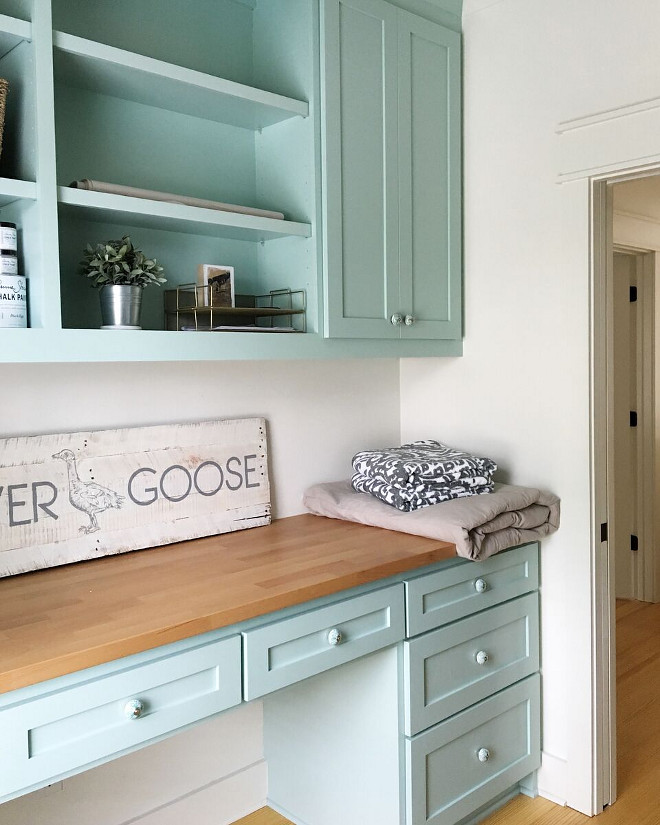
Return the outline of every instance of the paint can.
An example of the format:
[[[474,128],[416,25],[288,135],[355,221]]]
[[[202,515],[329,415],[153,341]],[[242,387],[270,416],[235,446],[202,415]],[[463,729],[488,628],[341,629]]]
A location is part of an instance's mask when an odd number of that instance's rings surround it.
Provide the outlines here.
[[[8,250],[0,250],[0,275],[18,275],[18,260],[15,251]]]
[[[14,328],[27,327],[27,287],[25,278],[14,274],[2,274],[0,276],[0,328]]]
[[[8,250],[8,251],[16,253],[17,249],[17,233],[16,224],[9,222],[0,221],[0,251]]]

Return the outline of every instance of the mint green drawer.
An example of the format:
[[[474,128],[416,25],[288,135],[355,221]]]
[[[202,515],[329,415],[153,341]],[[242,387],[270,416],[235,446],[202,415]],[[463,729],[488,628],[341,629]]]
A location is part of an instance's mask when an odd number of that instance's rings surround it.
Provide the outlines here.
[[[532,593],[425,634],[404,643],[404,725],[406,735],[411,736],[537,671],[539,666],[539,642],[538,593]]]
[[[540,766],[540,677],[536,674],[425,732],[405,741],[407,770],[406,807],[406,825],[454,825],[510,788]]]
[[[83,671],[79,684],[54,690],[34,698],[0,710],[0,799],[74,773],[140,746],[241,702],[241,654],[240,635],[228,638],[131,667],[118,668],[115,674],[85,680]],[[130,716],[133,701],[140,703],[134,716]]]
[[[407,625],[407,636],[411,637],[537,589],[538,585],[538,544],[534,543],[502,552],[482,562],[469,562],[406,581]]]
[[[391,586],[251,630],[244,632],[244,699],[251,700],[400,641],[404,638],[405,625],[403,584]]]

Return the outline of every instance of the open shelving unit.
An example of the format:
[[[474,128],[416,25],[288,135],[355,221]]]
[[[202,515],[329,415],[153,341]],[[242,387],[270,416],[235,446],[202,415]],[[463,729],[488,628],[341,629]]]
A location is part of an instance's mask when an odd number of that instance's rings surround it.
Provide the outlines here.
[[[321,220],[320,24],[318,4],[307,0],[9,0],[0,0],[0,73],[10,84],[0,168],[0,220],[16,222],[19,232],[19,266],[28,283],[29,329],[0,329],[0,362],[260,359],[461,354],[461,342],[438,342],[432,354],[423,341],[331,340],[323,336]],[[185,335],[167,329],[163,290],[151,286],[143,296],[142,330],[102,331],[98,296],[78,273],[84,246],[125,236],[164,267],[168,290],[195,281],[198,264],[233,266],[238,294],[264,295],[285,285],[307,297],[299,335],[250,335],[237,331],[214,335]],[[284,214],[278,219],[70,187],[81,178]]]

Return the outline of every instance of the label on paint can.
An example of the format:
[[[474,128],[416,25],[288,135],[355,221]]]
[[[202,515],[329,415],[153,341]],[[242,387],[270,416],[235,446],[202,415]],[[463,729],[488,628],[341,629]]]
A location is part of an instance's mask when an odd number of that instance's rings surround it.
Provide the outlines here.
[[[0,327],[4,328],[15,327],[27,327],[27,297],[26,278],[15,275],[0,274]]]
[[[0,275],[18,275],[18,260],[15,253],[3,250],[0,253]]]
[[[17,250],[17,232],[15,224],[8,222],[0,222],[0,250],[6,250],[16,252]]]

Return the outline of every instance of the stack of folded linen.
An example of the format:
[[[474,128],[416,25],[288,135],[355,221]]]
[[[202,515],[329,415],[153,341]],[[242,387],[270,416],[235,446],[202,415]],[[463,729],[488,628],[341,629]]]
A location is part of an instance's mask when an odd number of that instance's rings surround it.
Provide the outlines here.
[[[498,467],[491,459],[472,455],[449,447],[437,441],[425,440],[377,451],[363,451],[354,455],[352,485],[356,491],[369,493],[400,510],[407,512],[452,499],[492,492],[493,486],[492,475]]]

